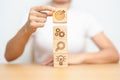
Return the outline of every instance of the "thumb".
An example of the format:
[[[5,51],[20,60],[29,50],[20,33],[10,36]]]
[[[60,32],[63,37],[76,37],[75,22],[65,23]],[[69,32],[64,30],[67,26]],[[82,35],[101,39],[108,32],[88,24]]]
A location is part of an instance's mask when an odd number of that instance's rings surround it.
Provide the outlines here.
[[[51,11],[47,12],[48,17],[49,16],[52,16],[54,11]]]
[[[46,14],[48,15],[46,16],[52,16],[54,11],[41,11],[41,13]]]

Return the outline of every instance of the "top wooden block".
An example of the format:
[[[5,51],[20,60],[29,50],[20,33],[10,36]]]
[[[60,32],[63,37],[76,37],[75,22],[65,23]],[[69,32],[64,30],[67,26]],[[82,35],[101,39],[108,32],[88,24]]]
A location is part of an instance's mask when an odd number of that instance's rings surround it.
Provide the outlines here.
[[[56,9],[56,10],[53,14],[53,23],[66,23],[67,21],[67,10],[65,9]]]

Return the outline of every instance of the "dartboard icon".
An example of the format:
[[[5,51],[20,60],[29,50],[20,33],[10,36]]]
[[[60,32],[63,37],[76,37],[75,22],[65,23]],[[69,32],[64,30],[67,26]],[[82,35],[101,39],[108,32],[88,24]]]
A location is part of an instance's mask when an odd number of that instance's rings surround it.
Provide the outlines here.
[[[65,17],[65,10],[58,10],[57,12],[56,10],[55,17],[58,21],[59,20],[63,20]]]

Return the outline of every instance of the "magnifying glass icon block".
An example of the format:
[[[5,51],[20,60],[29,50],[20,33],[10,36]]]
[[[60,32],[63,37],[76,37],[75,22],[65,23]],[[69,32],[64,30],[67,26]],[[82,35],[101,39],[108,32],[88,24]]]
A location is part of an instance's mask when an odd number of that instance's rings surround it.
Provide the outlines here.
[[[67,53],[68,49],[67,47],[67,43],[66,40],[54,40],[53,45],[53,53],[63,53],[63,54]]]

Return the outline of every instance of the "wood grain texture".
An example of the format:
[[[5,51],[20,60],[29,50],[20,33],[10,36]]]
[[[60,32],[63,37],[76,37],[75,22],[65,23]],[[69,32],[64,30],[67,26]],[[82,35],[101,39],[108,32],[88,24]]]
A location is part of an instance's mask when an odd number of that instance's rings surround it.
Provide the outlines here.
[[[0,80],[25,80],[23,79],[30,80],[120,80],[120,64],[90,64],[70,65],[67,67],[60,68],[56,67],[47,66],[43,66],[39,64],[0,64]]]

